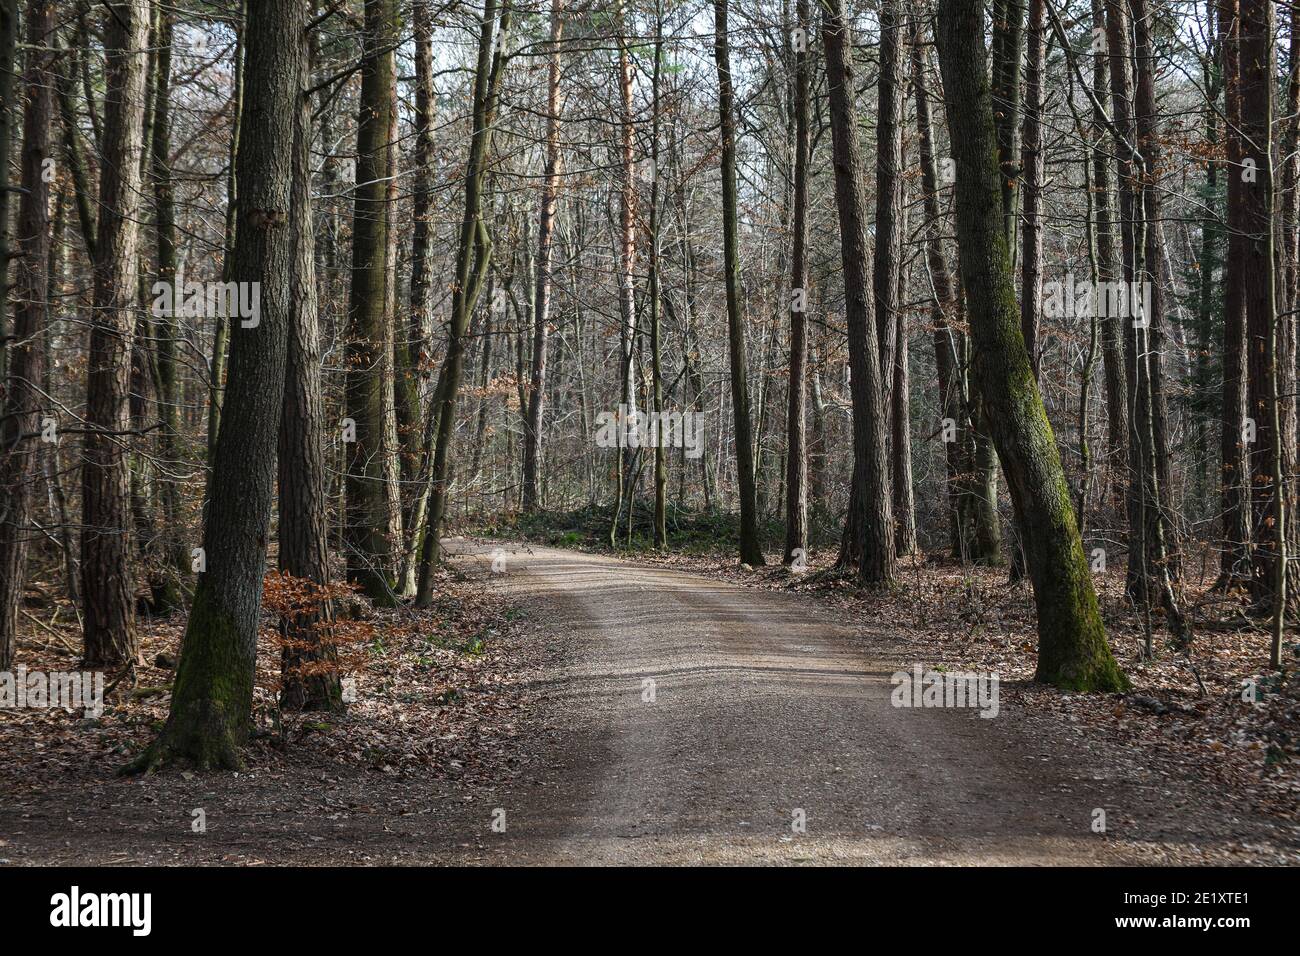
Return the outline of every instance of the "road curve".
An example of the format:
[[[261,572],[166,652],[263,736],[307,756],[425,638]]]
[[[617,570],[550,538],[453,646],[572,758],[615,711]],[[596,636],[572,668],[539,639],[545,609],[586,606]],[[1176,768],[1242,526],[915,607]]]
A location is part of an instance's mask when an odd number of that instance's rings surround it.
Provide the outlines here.
[[[686,573],[562,550],[457,539],[448,543],[465,573],[489,575],[529,612],[542,639],[556,643],[557,661],[531,687],[542,710],[542,766],[532,786],[502,794],[505,828],[482,862],[607,864],[796,862],[914,864],[1098,864],[1173,862],[1237,850],[1251,829],[1234,818],[1214,832],[1173,808],[1159,781],[1136,782],[1133,767],[1083,744],[1072,727],[1048,739],[1014,712],[983,720],[974,709],[892,707],[890,675],[911,667],[885,621],[851,621],[803,596],[751,589]],[[1097,807],[1109,814],[1107,834],[1093,832]]]

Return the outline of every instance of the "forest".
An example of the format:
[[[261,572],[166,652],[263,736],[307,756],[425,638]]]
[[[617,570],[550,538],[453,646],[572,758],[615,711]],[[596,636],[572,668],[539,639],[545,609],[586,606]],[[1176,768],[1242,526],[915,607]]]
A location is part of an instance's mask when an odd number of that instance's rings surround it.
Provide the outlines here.
[[[0,862],[333,862],[765,862],[796,850],[680,808],[716,802],[807,844],[807,855],[902,863],[858,817],[918,848],[922,862],[1300,862],[1300,547],[1297,317],[1300,313],[1300,11],[1265,0],[0,0],[0,748]],[[308,838],[252,808],[302,796],[352,822]],[[420,852],[377,833],[385,804],[443,820]],[[817,812],[793,792],[815,762],[838,777],[818,795],[837,844],[815,844]],[[887,754],[907,753],[944,779],[922,809]],[[1021,760],[1036,750],[1063,778],[1054,814],[1029,801],[1052,786]],[[1006,807],[1036,822],[1014,851],[975,836],[1013,830]],[[198,844],[212,818],[260,843]],[[644,818],[657,836],[647,857],[618,842]],[[965,836],[936,850],[929,817]],[[442,811],[405,805],[426,782]],[[99,809],[70,824],[80,788]],[[660,770],[656,782],[632,783],[639,759]]]

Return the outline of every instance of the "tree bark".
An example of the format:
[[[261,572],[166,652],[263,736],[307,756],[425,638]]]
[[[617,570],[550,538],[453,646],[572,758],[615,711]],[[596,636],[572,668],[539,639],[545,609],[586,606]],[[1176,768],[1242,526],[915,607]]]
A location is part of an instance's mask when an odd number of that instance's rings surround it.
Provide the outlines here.
[[[657,0],[652,77],[651,167],[653,172],[650,197],[649,226],[649,276],[650,334],[652,377],[652,406],[656,416],[663,413],[663,389],[661,331],[660,224],[660,180],[659,176],[661,112],[661,84],[663,60],[663,13],[661,0]],[[655,490],[653,522],[654,547],[662,549],[667,547],[666,510],[667,463],[663,425],[655,428],[654,486]]]
[[[903,52],[901,38],[903,19],[898,0],[886,0],[880,7],[881,29],[876,162],[876,214],[872,277],[883,396],[890,417],[889,466],[896,552],[903,557],[916,551],[916,531],[912,497],[911,478],[906,323],[900,307],[902,184],[902,140]]]
[[[822,26],[830,102],[836,199],[839,221],[850,361],[854,452],[853,483],[840,560],[841,566],[857,566],[862,583],[891,585],[898,572],[886,445],[889,416],[885,405],[872,316],[871,282],[866,249],[866,201],[863,192],[862,161],[852,100],[856,81],[848,26],[844,16],[842,0],[824,0]]]
[[[635,287],[636,243],[635,131],[632,113],[633,80],[632,65],[627,46],[625,3],[620,0],[618,7],[618,79],[620,102],[619,129],[619,155],[621,167],[619,206],[619,299],[620,321],[620,407],[617,414],[620,423],[635,411],[635,370],[633,361],[637,326]],[[620,519],[628,496],[632,494],[630,463],[622,440],[617,447],[615,474],[616,494],[610,537],[611,548],[616,546]]]
[[[1136,130],[1143,163],[1142,214],[1145,219],[1142,280],[1150,291],[1150,309],[1146,316],[1142,347],[1150,408],[1151,434],[1149,455],[1154,469],[1155,485],[1147,512],[1154,525],[1148,533],[1149,574],[1158,580],[1167,610],[1175,614],[1171,606],[1173,595],[1167,584],[1180,576],[1176,529],[1173,521],[1168,426],[1162,356],[1165,345],[1165,285],[1162,271],[1166,255],[1162,234],[1162,204],[1160,179],[1163,164],[1155,86],[1155,56],[1149,0],[1130,0],[1134,26],[1134,55],[1136,82]]]
[[[231,270],[233,266],[233,253],[239,216],[239,201],[236,168],[243,113],[245,60],[245,36],[248,0],[239,0],[239,15],[234,27],[236,37],[234,55],[231,135],[228,152],[229,161],[224,242],[223,282],[231,282]],[[229,359],[230,321],[218,315],[215,324],[209,374],[208,459],[210,475],[220,424]]]
[[[1239,91],[1243,182],[1236,195],[1240,203],[1239,224],[1242,231],[1248,378],[1248,414],[1256,423],[1256,441],[1248,448],[1252,491],[1252,596],[1260,610],[1271,610],[1280,582],[1285,582],[1286,530],[1283,437],[1281,425],[1275,268],[1274,104],[1276,73],[1273,3],[1260,0],[1240,0]]]
[[[417,579],[416,607],[428,607],[433,601],[434,570],[440,560],[440,535],[450,488],[450,456],[454,440],[457,404],[464,363],[465,339],[471,316],[490,263],[491,242],[482,212],[485,167],[491,147],[493,124],[507,57],[505,47],[510,28],[511,8],[507,3],[502,10],[498,27],[496,0],[486,0],[481,24],[474,85],[473,128],[465,174],[465,207],[462,221],[446,354],[429,414],[437,416],[436,444],[431,469],[431,488]]]
[[[135,324],[134,308],[138,273],[137,251],[146,74],[146,53],[149,18],[148,0],[127,0],[112,4],[106,23],[107,75],[96,256],[87,379],[87,435],[84,445],[82,559],[85,653],[87,667],[135,661],[139,655],[134,615],[134,586],[130,557],[131,514],[129,472],[122,435],[129,429],[129,376]]]
[[[1224,341],[1223,346],[1223,387],[1220,430],[1222,525],[1220,587],[1228,589],[1244,584],[1250,579],[1250,471],[1243,431],[1247,414],[1245,283],[1246,243],[1241,220],[1243,180],[1242,161],[1244,150],[1241,133],[1241,92],[1238,68],[1240,35],[1237,0],[1219,0],[1219,18],[1225,94],[1225,132],[1227,212],[1227,244],[1223,274]]]
[[[980,0],[939,0],[937,38],[957,175],[956,200],[958,246],[976,356],[974,366],[988,410],[988,421],[1025,533],[1023,541],[1038,614],[1039,648],[1037,679],[1062,687],[1085,691],[1120,691],[1128,685],[1109,650],[1058,453],[1021,333],[1007,239],[1000,217],[1002,194],[995,161],[995,130],[982,33],[983,11]]]
[[[10,252],[8,228],[9,218],[9,185],[12,145],[17,100],[14,95],[14,79],[18,71],[17,53],[19,29],[18,0],[0,0],[0,382],[7,375],[7,356],[9,345],[9,330],[8,309],[9,287],[8,281]]]
[[[278,570],[323,589],[330,583],[320,331],[317,305],[311,159],[313,102],[307,94],[311,77],[310,57],[301,56],[293,131],[293,162],[289,222],[291,251],[283,408],[278,439],[279,542]],[[280,622],[282,642],[280,703],[284,710],[341,712],[344,708],[337,664],[337,648],[328,641],[334,610],[330,601],[322,596]]]
[[[365,58],[363,62],[359,106],[353,228],[353,249],[345,358],[346,377],[345,409],[355,428],[355,441],[349,444],[346,487],[347,509],[344,534],[348,578],[371,600],[385,607],[395,603],[396,542],[391,540],[386,429],[391,378],[385,374],[392,364],[387,345],[392,334],[386,305],[387,193],[391,109],[395,78],[393,43],[398,29],[395,0],[365,0]]]
[[[236,174],[241,202],[231,273],[235,282],[260,283],[260,310],[256,326],[233,320],[229,380],[216,449],[203,542],[207,570],[200,576],[182,644],[169,717],[157,740],[126,770],[148,772],[170,763],[190,764],[200,770],[237,769],[242,765],[240,750],[249,733],[263,580],[285,381],[287,344],[294,273],[294,236],[290,226],[295,126],[298,121],[305,10],[301,0],[262,0],[247,30],[246,69],[250,88],[259,92],[245,100]]]
[[[794,47],[795,72],[794,115],[795,122],[793,202],[793,235],[791,261],[790,345],[787,426],[786,484],[786,533],[783,563],[789,566],[799,558],[796,552],[803,551],[805,560],[808,546],[807,455],[806,431],[807,307],[809,298],[807,256],[808,228],[808,170],[811,148],[809,119],[811,95],[810,52],[812,27],[809,0],[796,0],[797,28],[801,42]]]
[[[529,398],[525,420],[523,470],[523,510],[532,513],[539,507],[539,470],[544,410],[552,280],[552,240],[555,224],[560,172],[560,117],[561,44],[563,32],[562,0],[551,0],[551,31],[548,53],[546,156],[538,218],[533,343]]]
[[[743,318],[741,313],[736,162],[736,123],[730,57],[727,0],[714,0],[715,37],[714,50],[719,86],[724,264],[727,303],[731,393],[734,419],[740,515],[740,533],[739,548],[741,562],[755,567],[765,564],[758,529],[753,436],[750,417],[748,375]]]
[[[1095,229],[1099,279],[1107,283],[1117,281],[1120,275],[1116,260],[1114,215],[1110,152],[1105,145],[1103,105],[1110,99],[1109,67],[1107,54],[1104,47],[1093,54],[1092,75],[1094,100],[1093,119],[1093,190],[1095,197]],[[1113,476],[1115,470],[1125,468],[1127,459],[1127,435],[1126,412],[1127,380],[1123,349],[1123,331],[1120,317],[1109,314],[1101,318],[1102,348],[1106,390],[1108,434],[1108,472]],[[1093,30],[1105,30],[1104,0],[1092,0]]]
[[[174,287],[178,267],[176,243],[175,208],[170,158],[171,140],[170,97],[171,49],[174,31],[174,15],[160,10],[157,27],[154,105],[152,127],[151,154],[156,231],[156,265],[157,281]],[[173,311],[157,316],[155,357],[156,361],[161,453],[168,469],[181,467],[180,439],[182,398],[177,371],[177,343],[180,337],[179,326]],[[163,613],[179,607],[184,599],[179,585],[180,575],[189,573],[188,552],[180,536],[183,525],[181,514],[181,483],[164,474],[161,488],[165,527],[163,533],[164,576],[154,594],[154,610]]]
[[[972,470],[974,466],[974,442],[969,415],[969,396],[965,366],[965,335],[949,321],[958,308],[952,276],[943,252],[941,215],[938,197],[939,184],[935,160],[932,116],[926,78],[925,60],[919,28],[914,20],[911,52],[913,88],[917,121],[922,196],[926,221],[926,257],[931,295],[931,317],[938,389],[939,424],[945,448],[946,490],[948,503],[950,554],[962,562],[971,560],[974,545]]]
[[[27,60],[22,84],[26,92],[21,161],[22,196],[19,204],[13,337],[0,415],[0,485],[5,497],[0,502],[0,672],[12,669],[20,604],[25,581],[27,542],[38,478],[40,418],[47,405],[42,390],[45,371],[51,233],[48,210],[50,188],[45,176],[47,159],[50,155],[50,129],[54,121],[53,24],[53,0],[30,0],[26,16]]]
[[[1026,35],[1025,84],[1020,166],[1023,185],[1021,276],[1021,295],[1020,304],[1022,333],[1036,379],[1040,374],[1040,351],[1038,341],[1038,331],[1043,285],[1042,268],[1043,264],[1042,193],[1044,162],[1042,150],[1042,117],[1045,49],[1044,0],[1029,0],[1028,25]]]

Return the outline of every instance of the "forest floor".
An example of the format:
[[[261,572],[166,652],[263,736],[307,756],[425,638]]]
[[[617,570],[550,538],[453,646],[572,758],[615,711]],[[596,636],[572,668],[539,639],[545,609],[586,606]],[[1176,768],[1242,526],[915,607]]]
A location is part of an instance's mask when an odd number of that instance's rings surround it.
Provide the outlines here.
[[[146,668],[132,692],[118,691],[98,721],[64,713],[0,712],[0,861],[12,864],[276,863],[860,863],[937,864],[1300,863],[1294,688],[1282,684],[1250,706],[1233,690],[1252,657],[1228,633],[1202,637],[1190,661],[1133,662],[1138,634],[1112,634],[1136,689],[1131,695],[1068,695],[1032,684],[1033,630],[1027,588],[1009,592],[994,574],[929,567],[892,596],[867,596],[842,583],[706,558],[637,560],[525,545],[457,538],[439,606],[429,613],[375,612],[357,679],[358,701],[344,718],[274,717],[268,670],[259,698],[267,707],[241,773],[118,778],[114,770],[149,739],[166,713],[167,668]],[[997,717],[984,720],[976,709],[891,707],[891,674],[915,667],[993,671],[1001,676]],[[34,632],[26,666],[72,667],[49,634]],[[180,621],[149,631],[148,655],[175,653]]]

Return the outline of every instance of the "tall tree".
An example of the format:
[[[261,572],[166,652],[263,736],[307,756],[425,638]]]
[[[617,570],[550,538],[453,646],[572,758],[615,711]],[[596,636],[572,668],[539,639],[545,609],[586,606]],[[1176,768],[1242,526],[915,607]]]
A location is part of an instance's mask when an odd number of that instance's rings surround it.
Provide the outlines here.
[[[40,413],[49,404],[42,392],[48,346],[46,317],[51,234],[48,210],[50,190],[46,162],[51,153],[50,132],[54,120],[53,23],[53,0],[31,0],[26,13],[27,62],[22,81],[26,96],[23,125],[22,188],[18,221],[13,343],[0,413],[0,488],[5,496],[0,503],[0,671],[9,670],[13,662],[20,601],[25,578],[27,544],[38,465]]]
[[[637,255],[635,133],[632,103],[633,97],[633,68],[629,50],[626,0],[617,0],[617,60],[619,99],[619,143],[620,181],[618,235],[618,301],[620,320],[620,346],[619,363],[621,387],[618,417],[623,418],[635,415],[636,390],[634,357],[637,328],[635,277]],[[617,449],[615,473],[616,492],[614,513],[610,533],[610,546],[616,546],[619,524],[625,502],[632,492],[631,482],[632,466],[621,440]],[[627,501],[629,516],[632,502]]]
[[[414,375],[419,385],[419,406],[426,412],[432,400],[425,385],[432,360],[432,336],[431,225],[433,201],[433,135],[435,96],[433,84],[432,25],[428,0],[416,0],[412,5],[412,25],[415,67],[415,91],[413,119],[415,146],[412,193],[412,231],[409,287],[410,313],[406,324],[407,376]],[[405,591],[419,555],[429,494],[428,474],[432,453],[432,428],[426,413],[411,503],[402,517],[406,536],[402,578]]]
[[[736,158],[736,126],[727,5],[726,0],[714,0],[715,37],[714,51],[719,87],[724,266],[728,319],[728,336],[740,514],[740,560],[752,566],[765,564],[759,538],[753,440],[750,415],[747,361],[740,284]]]
[[[1241,131],[1241,86],[1238,68],[1240,36],[1239,0],[1218,0],[1220,50],[1223,59],[1227,212],[1227,244],[1223,274],[1223,366],[1220,434],[1222,534],[1220,546],[1221,567],[1218,585],[1226,590],[1246,583],[1250,577],[1250,503],[1249,466],[1244,435],[1247,403],[1245,284],[1246,239],[1240,218],[1243,207],[1241,192],[1245,187],[1242,161],[1244,153]]]
[[[561,48],[564,24],[562,0],[551,0],[551,30],[548,48],[548,73],[545,165],[539,206],[533,317],[534,323],[529,399],[525,419],[523,465],[523,507],[525,511],[535,511],[539,504],[539,469],[546,383],[547,353],[551,312],[553,242],[560,175]]]
[[[1165,393],[1163,353],[1166,347],[1167,301],[1164,278],[1166,250],[1163,235],[1163,203],[1161,181],[1164,162],[1155,87],[1156,59],[1152,5],[1148,0],[1129,0],[1133,15],[1134,41],[1136,130],[1142,159],[1141,210],[1144,219],[1142,260],[1144,289],[1149,289],[1149,309],[1144,303],[1142,352],[1144,357],[1145,388],[1150,392],[1150,449],[1155,485],[1149,511],[1157,525],[1148,536],[1150,573],[1158,578],[1167,610],[1172,613],[1173,594],[1165,585],[1179,576],[1176,527],[1172,519],[1168,413]]]
[[[148,0],[124,0],[111,4],[105,21],[106,81],[98,223],[87,377],[86,433],[82,477],[83,525],[81,539],[86,664],[94,666],[134,661],[138,655],[129,535],[130,515],[129,471],[124,442],[130,428],[128,402],[138,274],[137,254],[149,18]]]
[[[956,173],[956,217],[962,281],[965,288],[975,355],[973,364],[988,411],[992,433],[1025,534],[1023,544],[1038,611],[1039,651],[1037,679],[1076,690],[1123,690],[1128,684],[1110,652],[1059,456],[1021,333],[1007,236],[1001,222],[1002,192],[996,161],[996,135],[983,36],[983,7],[980,0],[940,0],[936,31]]]
[[[880,68],[878,91],[876,174],[876,209],[873,281],[876,320],[885,403],[890,415],[890,472],[895,545],[899,555],[912,554],[917,546],[911,482],[910,421],[910,398],[908,389],[906,316],[900,306],[901,255],[902,177],[903,17],[899,0],[885,0],[880,9]]]
[[[314,103],[309,95],[312,58],[302,54],[293,130],[293,164],[288,227],[291,247],[283,408],[278,439],[279,549],[279,570],[323,590],[330,583],[320,334],[316,283],[311,158]],[[337,650],[327,639],[335,608],[323,594],[309,595],[303,606],[282,620],[281,704],[286,710],[340,711],[344,708],[337,666]]]
[[[19,29],[18,0],[0,0],[0,381],[6,375],[9,340],[8,304],[9,244],[8,226],[9,220],[9,180],[16,99],[14,95],[14,79],[17,74],[17,54]]]
[[[1021,276],[1021,325],[1026,347],[1037,378],[1040,367],[1040,349],[1038,341],[1038,329],[1043,287],[1043,203],[1042,192],[1044,168],[1042,141],[1045,53],[1044,0],[1030,0],[1026,35],[1025,84],[1020,167],[1023,185]]]
[[[392,405],[391,316],[387,308],[387,277],[389,149],[392,101],[395,81],[395,47],[398,30],[396,0],[365,0],[365,37],[359,105],[353,227],[353,250],[345,358],[346,376],[345,411],[353,426],[355,440],[347,445],[347,513],[344,527],[349,581],[356,583],[373,602],[391,605],[395,600],[396,543],[391,539],[388,473],[390,447],[386,439],[386,409]]]
[[[429,415],[437,420],[435,449],[431,467],[431,488],[418,573],[415,605],[427,608],[433,601],[434,570],[441,558],[440,534],[450,488],[451,451],[455,436],[455,422],[469,322],[491,263],[492,242],[482,208],[486,164],[490,153],[497,105],[508,55],[506,49],[512,9],[508,2],[501,10],[498,25],[497,0],[486,0],[481,22],[473,91],[472,132],[465,172],[465,201],[459,241],[446,352]]]
[[[168,719],[157,739],[126,769],[147,772],[171,763],[191,764],[199,770],[238,769],[250,725],[263,580],[282,411],[294,273],[294,231],[290,228],[295,127],[298,123],[305,19],[303,0],[264,0],[247,27],[246,69],[249,88],[259,92],[244,101],[237,169],[240,214],[231,272],[236,283],[259,283],[260,307],[256,323],[233,320],[229,377],[215,456],[203,542],[207,570],[199,578],[181,648]]]
[[[152,125],[150,166],[153,182],[156,242],[156,273],[158,282],[174,288],[178,267],[174,191],[171,167],[171,51],[173,42],[175,16],[168,11],[159,10],[157,21],[154,103]],[[180,333],[177,317],[173,308],[157,316],[155,358],[159,413],[161,422],[160,445],[166,469],[176,470],[181,464],[181,410],[183,399],[180,389],[177,352]],[[165,522],[163,554],[165,566],[164,575],[154,593],[154,610],[160,612],[178,608],[183,600],[179,585],[180,575],[189,572],[188,551],[182,538],[181,481],[169,479],[163,482],[161,490]]]
[[[652,172],[649,218],[649,278],[651,363],[652,367],[652,408],[656,416],[662,415],[664,396],[661,331],[660,228],[660,179],[659,175],[664,35],[662,0],[656,0],[652,76],[651,166]],[[667,480],[667,457],[663,425],[655,425],[654,486],[655,490],[653,522],[655,547],[667,547],[666,506]]]
[[[945,458],[951,556],[963,562],[978,560],[982,547],[978,539],[981,523],[976,515],[982,499],[975,481],[975,438],[971,420],[970,391],[967,369],[968,338],[955,322],[960,304],[943,247],[944,224],[941,218],[932,116],[927,81],[926,59],[917,22],[913,20],[911,45],[912,79],[919,144],[922,195],[926,225],[926,256],[931,292],[931,316]],[[987,509],[986,524],[996,530],[997,512]]]
[[[991,57],[992,96],[995,103],[994,118],[999,166],[1004,229],[1013,250],[1016,225],[1016,209],[1020,170],[1017,143],[1021,120],[1022,95],[1021,66],[1025,33],[1025,0],[993,0],[991,8],[992,32]]]
[[[1113,283],[1121,277],[1117,259],[1113,200],[1111,152],[1108,148],[1105,127],[1109,120],[1105,107],[1110,97],[1108,56],[1104,43],[1094,45],[1092,63],[1093,119],[1092,186],[1095,203],[1095,229],[1099,281]],[[1109,311],[1101,319],[1103,361],[1106,389],[1109,471],[1125,467],[1127,456],[1127,439],[1126,410],[1127,380],[1123,348],[1123,333],[1120,316]],[[1105,13],[1102,0],[1091,0],[1094,36],[1105,36]]]
[[[1274,175],[1274,102],[1276,81],[1275,17],[1272,3],[1265,0],[1240,0],[1239,47],[1240,132],[1243,151],[1242,185],[1235,195],[1240,203],[1239,224],[1243,232],[1244,302],[1246,319],[1249,384],[1247,413],[1256,423],[1256,440],[1249,449],[1250,473],[1252,480],[1253,596],[1262,609],[1273,610],[1275,597],[1279,608],[1284,607],[1287,555],[1286,476],[1287,458],[1294,460],[1294,446],[1284,453],[1283,443],[1294,443],[1294,435],[1284,436],[1280,411],[1281,394],[1276,289],[1275,231],[1277,226]],[[1274,666],[1280,666],[1280,638],[1275,637]]]
[[[845,18],[842,0],[822,0],[822,31],[830,104],[836,193],[849,346],[851,396],[853,407],[853,477],[840,564],[857,566],[863,583],[889,585],[896,579],[898,566],[894,538],[892,503],[886,447],[888,416],[872,316],[871,281],[866,238],[867,208],[863,185],[863,165],[853,104],[856,80],[849,27]]]
[[[807,455],[805,415],[806,399],[805,379],[808,361],[806,311],[809,297],[807,260],[808,226],[808,170],[811,150],[810,109],[811,92],[810,59],[811,24],[809,0],[796,0],[797,23],[792,41],[795,66],[794,117],[795,121],[791,282],[789,383],[788,388],[786,482],[786,533],[783,563],[788,565],[796,561],[798,551],[806,551],[808,546]]]
[[[231,100],[232,122],[227,154],[229,160],[226,181],[226,211],[223,244],[224,258],[222,270],[223,282],[230,282],[236,229],[239,221],[239,199],[237,190],[236,161],[240,140],[244,93],[245,29],[248,0],[238,0],[238,15],[234,23],[235,41],[233,69],[233,88]],[[218,315],[215,319],[209,374],[208,454],[209,464],[213,461],[220,424],[228,365],[228,349],[230,334],[230,322],[227,317]]]

